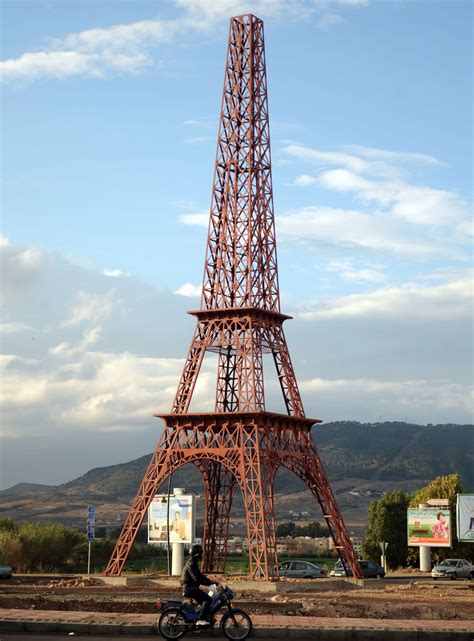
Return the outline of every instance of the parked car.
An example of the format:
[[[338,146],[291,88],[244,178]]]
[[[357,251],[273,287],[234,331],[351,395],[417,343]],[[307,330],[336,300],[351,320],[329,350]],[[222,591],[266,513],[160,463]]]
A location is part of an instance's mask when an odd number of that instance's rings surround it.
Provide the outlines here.
[[[8,565],[0,565],[0,579],[7,579],[11,578],[12,574],[12,567]]]
[[[371,562],[372,561],[359,560],[359,564],[362,570],[364,578],[382,578],[385,576],[385,572],[383,568],[375,563]],[[341,562],[339,561],[334,568],[330,573],[330,577],[345,577],[346,573],[343,566]]]
[[[282,577],[295,578],[321,578],[327,576],[327,571],[312,563],[302,560],[294,559],[289,559],[279,563],[278,568],[279,575]]]
[[[454,580],[458,578],[463,578],[474,579],[474,566],[470,562],[465,559],[446,559],[432,568],[432,577],[435,581],[439,578]]]

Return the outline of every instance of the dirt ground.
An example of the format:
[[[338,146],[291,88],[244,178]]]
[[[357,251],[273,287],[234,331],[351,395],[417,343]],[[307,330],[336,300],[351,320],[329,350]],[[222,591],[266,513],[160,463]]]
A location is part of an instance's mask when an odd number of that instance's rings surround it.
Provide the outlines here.
[[[235,595],[234,602],[254,614],[283,614],[297,616],[348,617],[360,617],[384,619],[474,620],[474,582],[458,581],[455,585],[447,582],[413,581],[400,583],[388,580],[374,588],[366,587],[357,589],[283,594],[239,589],[239,579],[229,577],[228,582],[234,587]],[[0,608],[132,613],[149,613],[158,612],[157,602],[181,596],[175,585],[127,586],[114,587],[101,585],[94,579],[53,579],[40,581],[24,579],[20,583],[14,580],[2,583],[0,587]]]

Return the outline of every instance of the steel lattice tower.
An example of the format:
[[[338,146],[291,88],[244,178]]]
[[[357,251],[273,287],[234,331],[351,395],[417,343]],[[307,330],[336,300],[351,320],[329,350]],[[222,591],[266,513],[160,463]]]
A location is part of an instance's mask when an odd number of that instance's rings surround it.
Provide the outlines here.
[[[170,415],[156,415],[165,421],[165,428],[150,462],[106,570],[106,574],[120,574],[150,503],[164,481],[181,466],[192,462],[200,471],[204,481],[206,505],[204,537],[204,560],[207,570],[225,569],[231,506],[238,488],[242,492],[246,513],[251,574],[257,578],[270,578],[270,570],[277,564],[273,490],[276,473],[283,466],[292,471],[306,483],[318,502],[341,559],[354,576],[362,576],[349,536],[311,435],[311,426],[321,421],[306,418],[282,327],[284,321],[290,317],[281,313],[280,307],[272,187],[269,125],[263,23],[252,14],[231,18],[201,303],[201,310],[191,312],[198,320]],[[215,413],[188,413],[189,407],[205,352],[215,352],[218,356]],[[265,412],[263,354],[272,354],[287,411],[287,415]]]

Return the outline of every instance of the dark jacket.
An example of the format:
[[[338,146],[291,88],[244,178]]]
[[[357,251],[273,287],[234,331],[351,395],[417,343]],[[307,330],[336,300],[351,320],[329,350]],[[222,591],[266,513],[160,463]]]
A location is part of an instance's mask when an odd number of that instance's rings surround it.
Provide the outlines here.
[[[185,565],[181,575],[181,585],[185,588],[196,588],[202,585],[209,586],[213,582],[200,572],[199,562],[197,558],[191,557]]]

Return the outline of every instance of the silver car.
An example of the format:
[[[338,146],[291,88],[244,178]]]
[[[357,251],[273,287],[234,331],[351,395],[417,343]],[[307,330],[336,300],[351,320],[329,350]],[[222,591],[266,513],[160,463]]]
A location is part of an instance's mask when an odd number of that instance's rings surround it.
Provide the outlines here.
[[[446,559],[432,568],[432,577],[435,581],[439,578],[454,580],[458,578],[463,578],[474,579],[474,566],[464,559]]]
[[[281,562],[278,566],[279,574],[281,577],[296,578],[321,578],[327,576],[327,571],[314,564],[303,560],[290,560],[292,559]]]

